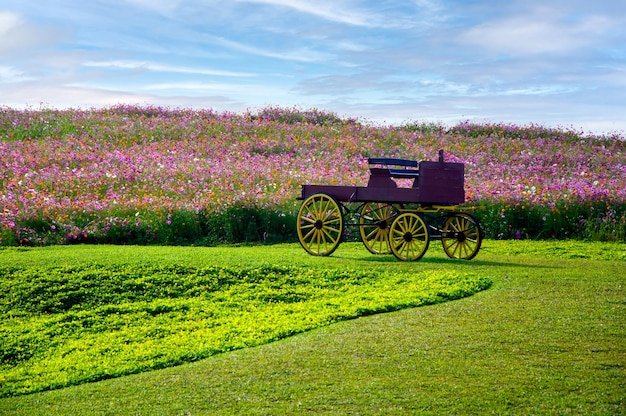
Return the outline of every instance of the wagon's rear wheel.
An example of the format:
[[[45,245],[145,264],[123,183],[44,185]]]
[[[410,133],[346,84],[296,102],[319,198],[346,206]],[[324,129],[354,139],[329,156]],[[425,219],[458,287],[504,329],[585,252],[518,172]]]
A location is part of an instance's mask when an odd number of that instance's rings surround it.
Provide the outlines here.
[[[299,210],[297,220],[297,230],[299,241],[302,246],[309,254],[317,256],[327,256],[333,253],[340,243],[344,228],[344,224],[342,212],[338,203],[333,197],[325,194],[315,194],[305,200]]]
[[[429,244],[429,235],[427,226],[422,218],[417,213],[407,212],[399,215],[393,222],[390,227],[389,236],[390,247],[393,253],[399,260],[408,261],[414,261],[418,260],[423,256],[427,249]]]
[[[442,238],[443,249],[450,258],[469,260],[475,257],[479,250],[482,242],[482,231],[478,222],[473,216],[467,213],[456,213],[447,219],[443,227]]]
[[[363,205],[359,219],[359,229],[362,241],[368,251],[374,254],[389,254],[391,251],[388,238],[390,225],[395,212],[393,207],[384,203],[368,202]]]

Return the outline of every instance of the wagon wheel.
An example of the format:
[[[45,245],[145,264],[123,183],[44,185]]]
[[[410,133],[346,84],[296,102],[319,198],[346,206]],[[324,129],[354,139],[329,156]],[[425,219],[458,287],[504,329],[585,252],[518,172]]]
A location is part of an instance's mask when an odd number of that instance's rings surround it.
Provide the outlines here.
[[[392,251],[389,246],[389,240],[388,236],[390,224],[395,212],[392,206],[382,203],[368,202],[363,205],[359,219],[359,229],[362,241],[368,251],[374,254],[388,254]]]
[[[299,241],[302,246],[309,254],[317,256],[327,256],[333,253],[340,243],[344,228],[344,223],[341,209],[336,200],[331,196],[324,194],[315,194],[305,200],[299,210],[297,221],[297,230]]]
[[[418,260],[423,256],[427,249],[429,244],[429,236],[427,226],[421,217],[417,213],[408,212],[400,215],[394,220],[390,227],[389,236],[390,246],[393,253],[399,260],[408,261],[413,261]]]
[[[448,218],[443,226],[442,239],[443,249],[450,258],[469,260],[475,257],[479,250],[482,242],[482,231],[478,222],[474,217],[466,213],[456,213]]]

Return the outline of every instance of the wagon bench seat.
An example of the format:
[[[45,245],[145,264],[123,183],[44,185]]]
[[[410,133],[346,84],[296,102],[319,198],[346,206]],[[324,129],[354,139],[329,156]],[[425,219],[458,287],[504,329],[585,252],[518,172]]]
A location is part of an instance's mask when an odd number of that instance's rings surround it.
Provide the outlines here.
[[[413,160],[389,158],[369,158],[368,160],[370,175],[368,186],[383,187],[396,187],[396,183],[391,178],[398,178],[415,179],[419,177],[419,169],[406,169],[412,167],[418,167],[418,162]],[[391,168],[388,166],[401,166],[405,168]],[[386,167],[374,167],[382,165]]]

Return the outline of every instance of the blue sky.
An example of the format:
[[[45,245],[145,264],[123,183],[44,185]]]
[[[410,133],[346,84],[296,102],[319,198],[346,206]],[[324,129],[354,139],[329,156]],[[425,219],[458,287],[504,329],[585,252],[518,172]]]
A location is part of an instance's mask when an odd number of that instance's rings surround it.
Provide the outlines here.
[[[0,105],[14,107],[90,108],[125,103],[244,112],[270,106],[315,108],[385,124],[428,120],[451,125],[464,120],[571,127],[589,132],[626,131],[626,2],[621,0],[488,0],[75,0],[0,0]]]

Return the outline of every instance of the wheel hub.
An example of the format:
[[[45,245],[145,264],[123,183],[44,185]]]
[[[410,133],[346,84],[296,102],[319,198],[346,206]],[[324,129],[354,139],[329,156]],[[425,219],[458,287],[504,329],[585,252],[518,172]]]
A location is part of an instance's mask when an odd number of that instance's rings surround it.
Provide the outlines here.
[[[321,230],[323,227],[323,222],[321,220],[317,220],[314,225],[316,229]]]
[[[403,237],[406,242],[408,242],[412,241],[413,237],[413,236],[410,232],[406,232]]]

